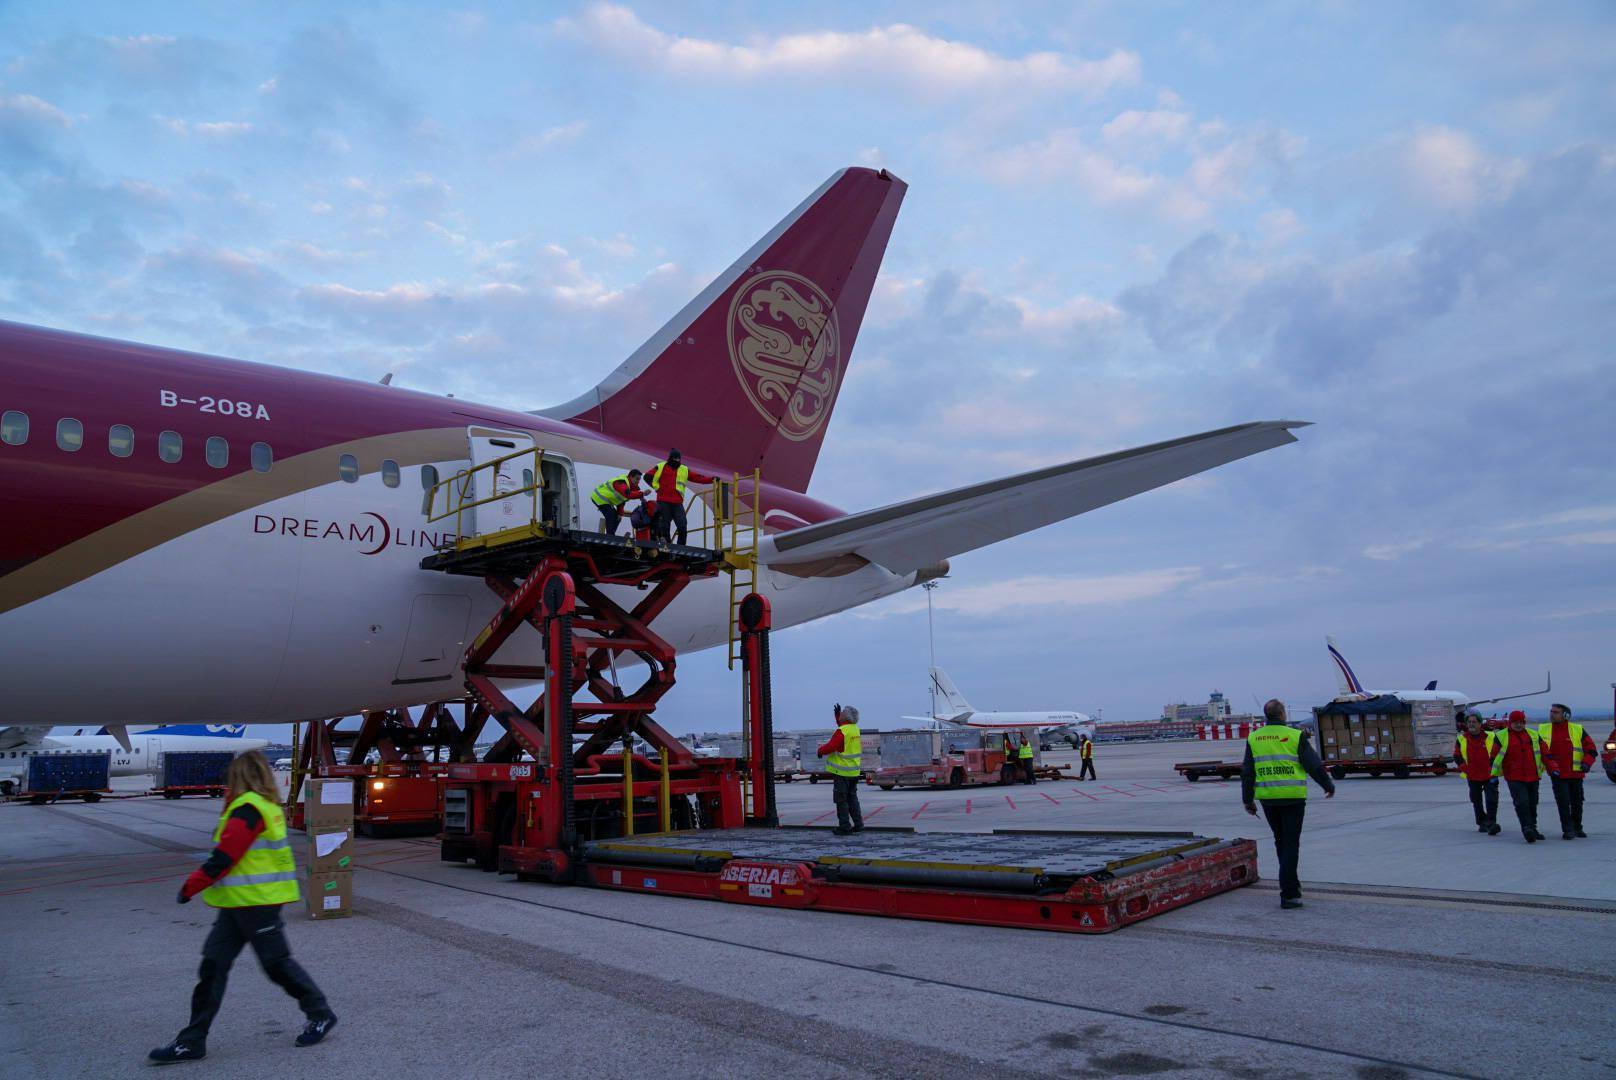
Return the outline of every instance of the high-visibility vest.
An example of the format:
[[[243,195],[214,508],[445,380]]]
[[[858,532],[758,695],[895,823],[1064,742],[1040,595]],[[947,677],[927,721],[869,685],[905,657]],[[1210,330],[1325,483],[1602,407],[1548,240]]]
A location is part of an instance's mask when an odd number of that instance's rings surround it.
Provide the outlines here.
[[[687,481],[690,469],[682,464],[677,467],[676,480],[676,489],[682,500],[685,495]],[[647,476],[648,483],[660,492],[660,479],[666,462],[655,465]]]
[[[1085,740],[1082,744],[1080,752],[1080,760],[1088,760],[1092,759],[1093,751],[1093,745],[1092,740]]]
[[[831,753],[827,759],[827,770],[834,775],[846,777],[858,777],[861,773],[861,737],[860,730],[855,724],[839,724],[838,729],[842,736],[843,745],[841,750]]]
[[[210,906],[221,908],[278,905],[296,902],[300,896],[291,844],[281,807],[250,790],[232,801],[224,810],[213,834],[214,844],[220,841],[231,812],[243,805],[251,805],[262,815],[265,825],[264,830],[228,874],[202,892],[203,900]]]
[[[1306,774],[1300,762],[1299,749],[1302,732],[1282,724],[1267,724],[1249,734],[1247,742],[1255,765],[1255,798],[1259,800],[1270,799],[1303,799],[1307,797]]]
[[[1462,765],[1468,764],[1468,756],[1466,750],[1468,739],[1468,733],[1460,733],[1456,738],[1456,754]],[[1493,758],[1495,739],[1493,733],[1483,732],[1483,737],[1486,753],[1489,761]]]
[[[1030,743],[1022,743],[1018,749],[1018,755],[1021,760],[1032,760],[1034,756],[1033,749]]]
[[[1586,767],[1581,764],[1583,753],[1582,747],[1584,734],[1583,725],[1568,721],[1566,725],[1572,748],[1571,753],[1572,770],[1578,772],[1586,772],[1592,765],[1592,759],[1589,760]],[[1539,732],[1543,748],[1552,748],[1552,723],[1547,723],[1539,726]]]
[[[630,497],[619,492],[615,485],[621,482],[626,490],[633,490],[634,486],[629,481],[627,473],[610,479],[598,485],[591,495],[592,502],[598,506],[610,506],[615,507],[624,505]]]
[[[1495,733],[1495,746],[1492,772],[1495,777],[1502,775],[1504,762],[1508,745],[1512,733],[1508,728]],[[1538,733],[1530,729],[1524,729],[1523,734],[1527,736],[1531,742],[1537,774],[1541,776],[1543,771],[1542,752],[1542,742]]]

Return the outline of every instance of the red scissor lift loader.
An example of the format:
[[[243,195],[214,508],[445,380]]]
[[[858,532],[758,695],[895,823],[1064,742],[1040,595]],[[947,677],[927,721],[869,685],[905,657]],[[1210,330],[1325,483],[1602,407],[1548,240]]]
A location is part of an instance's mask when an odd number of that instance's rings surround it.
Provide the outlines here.
[[[538,518],[484,535],[463,535],[458,524],[463,510],[529,495],[538,508],[537,483],[478,496],[464,473],[449,482],[456,521],[455,542],[422,561],[423,568],[481,578],[500,598],[499,610],[468,647],[463,666],[477,728],[490,719],[503,731],[480,760],[454,760],[443,766],[442,858],[525,878],[770,906],[1099,933],[1256,880],[1255,845],[1175,833],[1066,832],[969,834],[876,829],[837,838],[827,828],[779,828],[774,793],[768,601],[756,592],[758,493],[757,475],[718,485],[712,496],[711,547],[655,544],[571,529]],[[676,651],[654,626],[686,587],[728,573],[731,659],[743,669],[743,751],[740,757],[698,758],[656,722],[653,711],[675,683]],[[524,711],[509,698],[501,682],[543,683],[539,698]],[[476,467],[498,471],[526,454],[541,455],[527,475],[542,477],[542,451],[532,449]],[[619,669],[644,674],[636,689],[624,689]],[[465,732],[461,747],[472,746],[476,731]]]
[[[724,565],[724,552],[684,546],[647,547],[625,539],[555,529],[513,544],[431,556],[422,564],[454,573],[479,573],[504,602],[470,647],[465,660],[467,687],[477,705],[505,731],[479,762],[451,763],[445,769],[443,857],[529,878],[563,882],[575,880],[580,846],[592,840],[674,830],[774,823],[767,694],[752,695],[751,740],[746,760],[698,758],[653,720],[654,708],[675,683],[676,651],[651,626],[692,580],[715,577]],[[749,679],[762,684],[768,604],[754,593],[740,603],[742,660]],[[498,663],[496,653],[524,624],[537,630],[543,642],[543,666]],[[544,691],[528,710],[518,709],[495,680],[544,681]],[[626,691],[617,682],[618,660],[628,653],[642,662],[645,674],[638,688]],[[630,609],[603,591],[610,586],[633,587],[640,599]],[[762,779],[747,797],[742,776]]]

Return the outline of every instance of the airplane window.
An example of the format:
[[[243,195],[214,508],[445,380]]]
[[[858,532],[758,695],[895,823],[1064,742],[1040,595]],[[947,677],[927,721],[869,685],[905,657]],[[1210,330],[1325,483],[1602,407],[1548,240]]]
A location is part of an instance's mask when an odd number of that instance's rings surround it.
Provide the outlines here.
[[[400,470],[396,461],[389,459],[384,459],[381,465],[381,474],[384,485],[390,488],[397,488],[400,483]]]
[[[165,430],[159,435],[158,446],[160,459],[167,463],[176,463],[180,461],[183,453],[183,442],[182,437],[178,432],[171,430]]]
[[[26,413],[12,410],[0,415],[0,440],[9,445],[22,445],[27,441],[29,430],[29,419]]]
[[[76,452],[83,446],[83,426],[80,421],[70,418],[64,418],[58,421],[56,439],[59,450],[70,452]]]
[[[421,469],[421,474],[422,488],[429,491],[437,485],[439,481],[439,474],[434,465],[424,465]]]
[[[133,429],[127,425],[118,424],[109,427],[108,442],[109,451],[114,457],[125,458],[130,457],[133,451],[134,436]]]
[[[212,436],[207,439],[205,446],[205,459],[208,465],[214,468],[223,468],[228,465],[229,451],[228,442],[224,437]]]
[[[266,473],[270,471],[273,463],[273,449],[265,442],[254,442],[251,448],[251,460],[252,466],[255,471]]]
[[[339,459],[339,476],[344,482],[353,483],[357,481],[359,473],[359,468],[356,456],[349,454],[343,454]]]

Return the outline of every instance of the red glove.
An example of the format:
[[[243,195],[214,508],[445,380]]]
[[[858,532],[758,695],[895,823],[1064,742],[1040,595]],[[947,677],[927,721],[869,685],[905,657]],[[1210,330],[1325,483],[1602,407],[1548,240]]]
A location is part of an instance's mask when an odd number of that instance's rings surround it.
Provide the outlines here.
[[[180,890],[180,902],[184,903],[213,884],[213,880],[204,874],[202,870],[198,869],[193,871],[187,878]]]

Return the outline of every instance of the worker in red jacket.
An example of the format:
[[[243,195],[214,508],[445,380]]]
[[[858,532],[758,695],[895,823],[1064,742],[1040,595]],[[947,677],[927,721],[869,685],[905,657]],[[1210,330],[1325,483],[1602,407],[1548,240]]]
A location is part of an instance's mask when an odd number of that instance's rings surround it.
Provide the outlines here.
[[[1454,760],[1466,777],[1478,831],[1491,835],[1498,835],[1502,828],[1496,823],[1499,796],[1498,779],[1493,775],[1494,735],[1484,730],[1480,716],[1473,713],[1465,717],[1465,729],[1456,736]]]
[[[837,728],[830,738],[817,748],[817,756],[828,759],[826,768],[833,778],[833,797],[839,824],[833,831],[838,836],[864,831],[864,825],[857,789],[862,778],[861,733],[858,725],[859,713],[855,707],[836,704],[833,711]]]
[[[1542,736],[1544,765],[1549,775],[1564,839],[1587,838],[1582,826],[1584,794],[1583,789],[1584,777],[1598,754],[1593,741],[1581,725],[1571,722],[1571,710],[1565,705],[1557,703],[1551,706],[1550,723],[1541,726],[1538,733]]]
[[[654,530],[658,539],[664,542],[670,542],[673,526],[677,527],[677,542],[682,545],[686,544],[687,526],[685,503],[687,483],[712,484],[716,477],[697,472],[682,464],[682,453],[675,448],[670,450],[666,460],[652,467],[646,474],[646,481],[655,489],[656,503],[656,514]]]
[[[1537,829],[1540,778],[1543,772],[1542,740],[1537,732],[1527,729],[1525,713],[1519,709],[1509,713],[1508,728],[1494,735],[1493,775],[1503,777],[1508,787],[1514,809],[1525,839],[1529,844],[1546,838]]]

